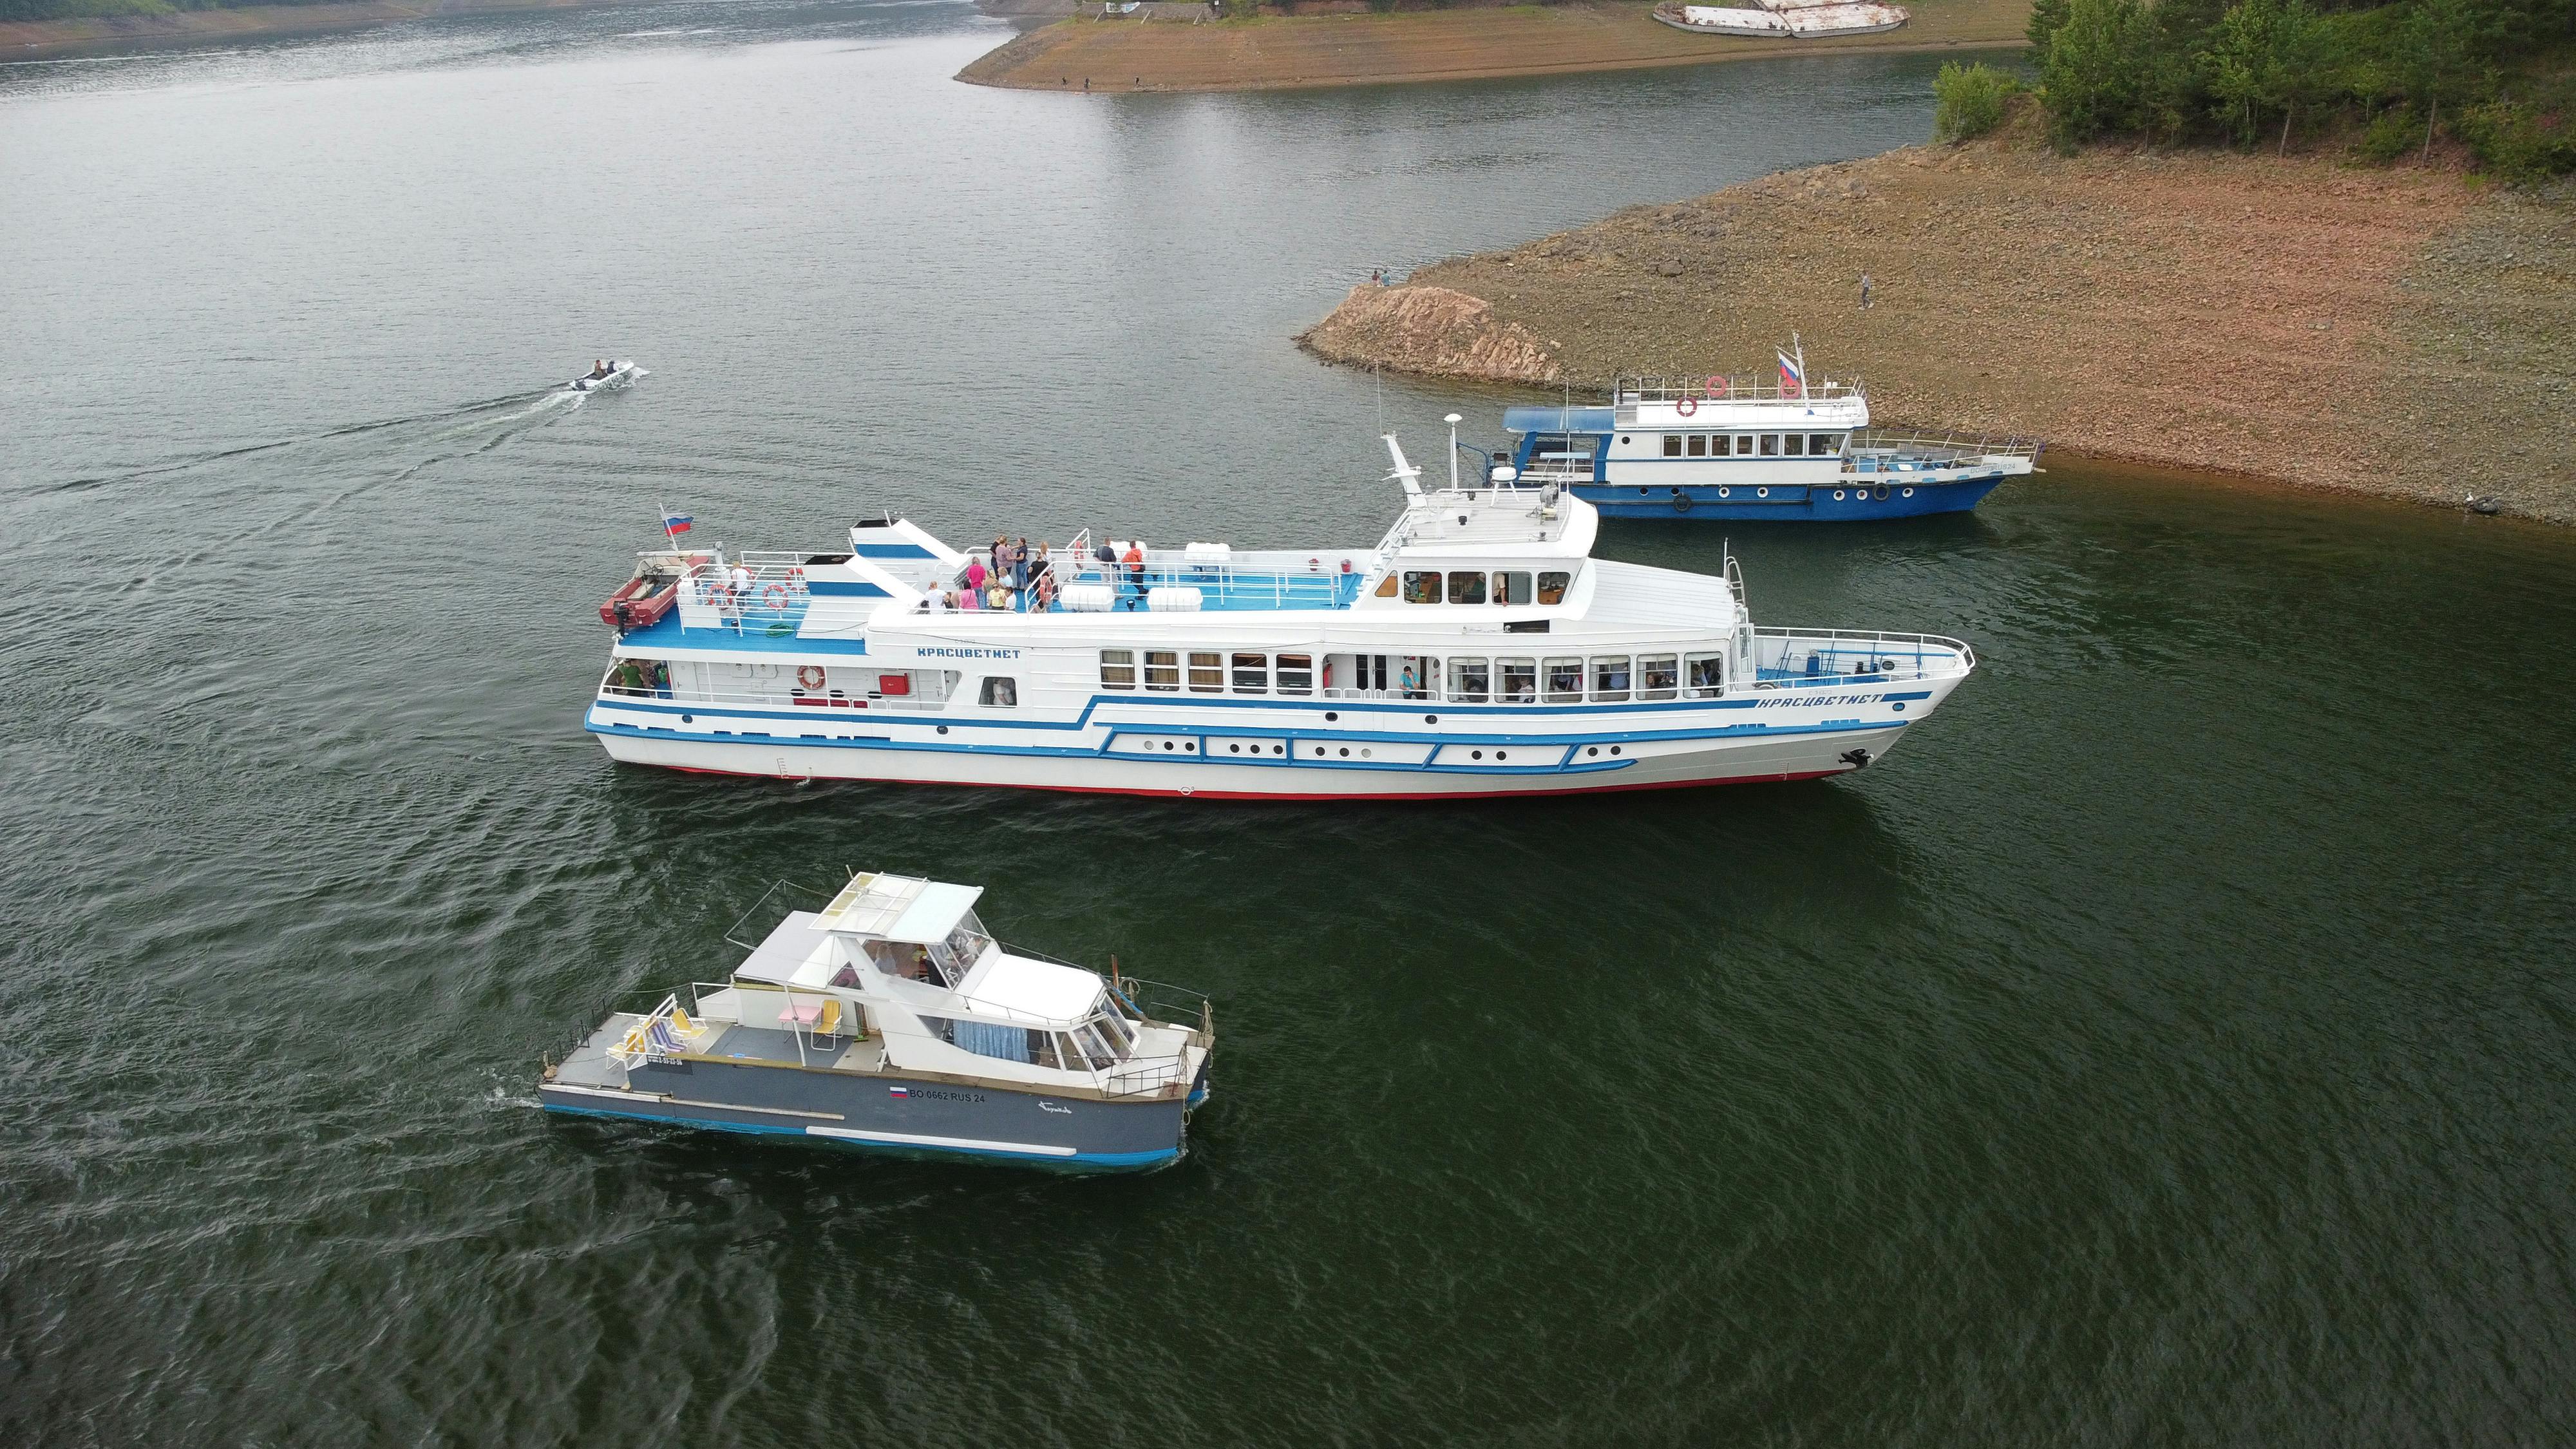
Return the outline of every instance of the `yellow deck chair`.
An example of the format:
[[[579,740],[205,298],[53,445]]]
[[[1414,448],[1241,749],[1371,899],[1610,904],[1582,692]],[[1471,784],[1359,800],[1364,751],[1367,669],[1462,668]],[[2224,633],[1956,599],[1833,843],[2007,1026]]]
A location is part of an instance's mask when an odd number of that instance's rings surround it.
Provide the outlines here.
[[[838,998],[827,998],[823,1004],[813,1032],[818,1037],[828,1037],[837,1042],[842,1015],[842,1004]]]

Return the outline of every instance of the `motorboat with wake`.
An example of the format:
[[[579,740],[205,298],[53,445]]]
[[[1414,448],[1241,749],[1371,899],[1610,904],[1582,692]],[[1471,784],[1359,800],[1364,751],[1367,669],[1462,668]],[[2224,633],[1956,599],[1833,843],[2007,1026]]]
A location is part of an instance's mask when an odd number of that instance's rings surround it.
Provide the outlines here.
[[[637,362],[630,360],[603,359],[596,361],[590,371],[566,384],[569,390],[575,392],[587,392],[624,386],[646,374]]]
[[[820,910],[790,910],[756,941],[741,929],[789,887],[774,886],[726,939],[748,953],[723,981],[652,994],[610,1015],[542,1074],[539,1097],[548,1110],[807,1139],[918,1156],[1011,1161],[1075,1171],[1146,1170],[1179,1158],[1190,1116],[1208,1097],[1213,1012],[1204,998],[1118,974],[1104,975],[993,939],[973,909],[981,889],[884,873],[855,873]]]

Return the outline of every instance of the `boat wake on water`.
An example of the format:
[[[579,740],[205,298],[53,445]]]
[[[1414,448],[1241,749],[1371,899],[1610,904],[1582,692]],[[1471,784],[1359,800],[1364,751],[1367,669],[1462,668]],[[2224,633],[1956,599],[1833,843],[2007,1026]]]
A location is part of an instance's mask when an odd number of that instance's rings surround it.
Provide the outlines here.
[[[395,444],[405,430],[427,430],[422,441],[431,443],[505,429],[477,452],[499,445],[531,427],[547,425],[579,407],[597,387],[580,391],[560,385],[539,391],[515,393],[408,416],[367,421],[286,438],[209,451],[148,466],[36,485],[27,491],[37,495],[80,492],[135,483],[289,450],[326,448],[355,439],[370,439],[370,445]],[[416,460],[393,476],[401,479],[460,454],[451,450]],[[644,376],[643,369],[633,368],[628,378]]]

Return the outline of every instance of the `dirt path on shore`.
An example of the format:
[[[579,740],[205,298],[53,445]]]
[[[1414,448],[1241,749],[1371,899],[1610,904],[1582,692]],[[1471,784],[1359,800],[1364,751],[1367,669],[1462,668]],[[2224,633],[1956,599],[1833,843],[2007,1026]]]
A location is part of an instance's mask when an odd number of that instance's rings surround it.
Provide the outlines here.
[[[1902,52],[2022,46],[2029,0],[1907,0],[1914,17],[1904,29],[1880,35],[1804,40],[1753,39],[1692,35],[1652,21],[1650,3],[1607,3],[1274,17],[1199,23],[1077,17],[1016,38],[968,65],[957,78],[978,84],[1035,89],[1189,91],[1311,87],[1537,75],[1702,64],[1829,52]]]
[[[1300,341],[1327,359],[1427,374],[1596,386],[1625,371],[1684,375],[1767,366],[1771,345],[1802,332],[1813,371],[1866,378],[1876,417],[1891,424],[2026,433],[2093,454],[2455,505],[2472,490],[2526,515],[2576,523],[2576,226],[2576,206],[2482,187],[2447,169],[2358,170],[2322,158],[2094,152],[2064,159],[2026,141],[1989,140],[1958,148],[1910,148],[1867,160],[1775,175],[1688,202],[1638,208],[1515,249],[1439,262],[1394,288],[1362,288]],[[1526,337],[1533,350],[1511,367],[1489,366],[1499,336]],[[1404,293],[1433,287],[1451,294],[1435,308],[1401,305]],[[1872,275],[1875,306],[1857,307],[1862,272]],[[1447,330],[1406,322],[1437,314]]]

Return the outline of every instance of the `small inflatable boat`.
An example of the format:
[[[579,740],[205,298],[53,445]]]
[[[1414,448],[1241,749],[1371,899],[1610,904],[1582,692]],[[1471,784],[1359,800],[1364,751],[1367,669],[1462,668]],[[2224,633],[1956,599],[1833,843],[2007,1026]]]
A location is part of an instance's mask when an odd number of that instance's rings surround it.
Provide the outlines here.
[[[584,392],[623,386],[644,373],[633,360],[611,360],[595,366],[592,371],[571,381],[567,386],[571,391]]]

